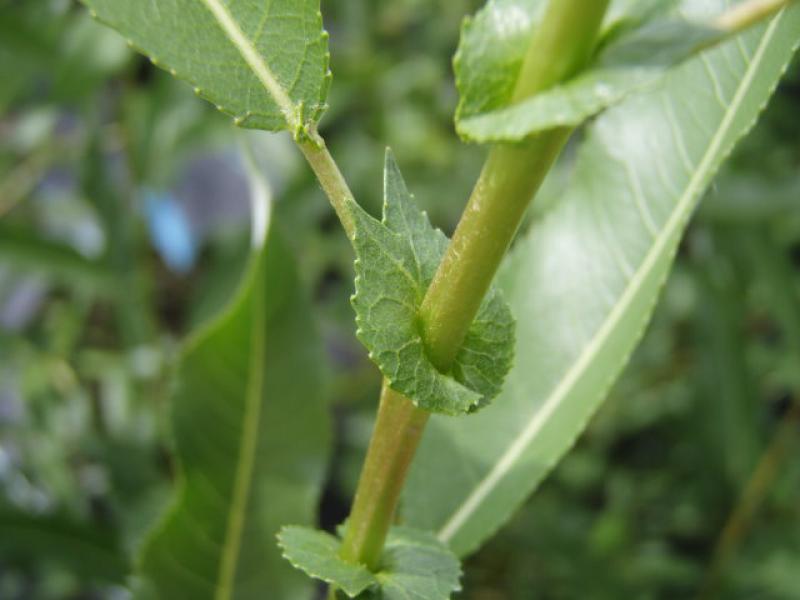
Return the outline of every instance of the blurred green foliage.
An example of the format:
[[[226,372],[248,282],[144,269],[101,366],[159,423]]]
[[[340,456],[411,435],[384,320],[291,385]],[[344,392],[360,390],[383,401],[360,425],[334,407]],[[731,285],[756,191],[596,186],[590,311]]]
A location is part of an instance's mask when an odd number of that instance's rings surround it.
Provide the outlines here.
[[[242,270],[247,242],[247,182],[239,154],[240,137],[256,148],[276,194],[278,221],[300,262],[301,277],[313,294],[335,378],[333,394],[337,447],[319,517],[331,528],[345,517],[368,437],[380,380],[353,334],[351,251],[314,179],[286,138],[237,131],[186,87],[153,67],[69,0],[0,0],[0,570],[0,599],[123,598],[134,550],[168,496],[174,470],[165,416],[177,344],[230,299]],[[577,445],[510,525],[466,564],[465,599],[690,598],[704,585],[709,597],[800,599],[800,424],[800,300],[800,64],[796,62],[761,120],[721,173],[691,225],[650,330],[606,404]],[[477,0],[323,2],[335,77],[323,130],[361,204],[379,212],[384,146],[391,146],[418,201],[444,230],[451,230],[480,168],[484,150],[458,142],[451,122],[456,99],[450,64],[462,16],[478,8]],[[194,246],[188,266],[177,269],[163,232],[186,234]],[[737,505],[743,516],[721,544],[721,533]],[[758,501],[742,512],[741,495]],[[540,202],[553,201],[552,185]]]

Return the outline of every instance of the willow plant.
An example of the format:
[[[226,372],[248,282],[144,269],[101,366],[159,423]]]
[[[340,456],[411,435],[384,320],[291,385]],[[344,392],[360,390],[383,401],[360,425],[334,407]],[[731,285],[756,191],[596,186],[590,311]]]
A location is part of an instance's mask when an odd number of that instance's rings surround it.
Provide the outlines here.
[[[242,127],[289,132],[317,177],[354,249],[356,278],[353,302],[358,337],[384,377],[377,417],[350,516],[336,535],[307,527],[320,471],[305,460],[308,449],[321,439],[324,414],[317,376],[292,377],[317,359],[308,342],[315,335],[290,256],[271,222],[264,186],[255,195],[253,249],[249,268],[234,300],[222,315],[187,343],[180,362],[172,419],[181,473],[175,503],[143,547],[136,591],[156,598],[294,598],[308,592],[300,579],[285,583],[279,551],[296,568],[330,585],[330,597],[447,599],[460,588],[460,558],[476,549],[507,520],[574,440],[619,373],[645,327],[687,222],[720,163],[754,122],[778,82],[800,40],[800,11],[786,0],[682,0],[492,0],[464,25],[454,64],[460,98],[454,125],[465,142],[488,145],[488,155],[451,240],[418,210],[390,151],[385,158],[383,219],[378,221],[359,206],[318,129],[330,84],[328,42],[317,0],[84,0],[94,15],[120,32],[155,63],[186,81]],[[575,157],[558,200],[519,233],[526,210],[576,128]],[[286,460],[277,461],[271,451],[278,440],[295,445]]]

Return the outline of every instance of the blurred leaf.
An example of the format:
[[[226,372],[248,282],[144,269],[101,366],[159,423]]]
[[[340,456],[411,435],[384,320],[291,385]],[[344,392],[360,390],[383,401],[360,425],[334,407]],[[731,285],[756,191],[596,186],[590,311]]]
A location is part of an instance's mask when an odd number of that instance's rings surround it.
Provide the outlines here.
[[[668,271],[683,230],[705,186],[740,136],[752,125],[792,55],[800,34],[800,7],[796,7],[755,30],[693,60],[670,75],[661,90],[629,98],[625,103],[601,116],[591,128],[579,155],[572,181],[561,201],[537,221],[506,262],[500,282],[518,319],[516,363],[499,398],[482,413],[456,422],[434,417],[425,435],[405,495],[404,515],[410,525],[433,530],[459,554],[469,553],[506,521],[575,440],[617,376],[642,333]]]
[[[118,185],[115,179],[113,158],[105,151],[100,128],[96,128],[86,150],[85,158],[81,164],[81,187],[86,197],[90,200],[102,222],[107,241],[104,250],[104,257],[108,270],[114,273],[114,289],[117,301],[114,305],[117,328],[124,344],[130,348],[153,339],[155,325],[152,313],[152,303],[147,286],[147,273],[143,265],[137,262],[137,257],[143,244],[135,221],[131,216],[134,199],[131,188]]]
[[[122,583],[129,570],[128,561],[121,548],[115,531],[111,525],[104,527],[88,523],[82,523],[64,515],[33,515],[8,508],[0,508],[0,557],[12,563],[24,560],[35,562],[52,562],[66,568],[72,573],[86,579]]]
[[[197,93],[217,105],[219,109],[233,116],[237,125],[270,130],[290,129],[296,136],[311,133],[323,112],[330,79],[328,68],[327,32],[323,32],[318,0],[278,0],[266,4],[230,3],[219,0],[158,0],[145,4],[119,0],[85,0],[93,14],[119,31],[157,64],[194,85]]]
[[[357,335],[368,349],[392,388],[404,394],[417,405],[429,411],[457,415],[488,404],[499,391],[512,359],[513,347],[513,319],[503,298],[493,289],[484,301],[449,374],[442,374],[428,358],[417,322],[418,309],[447,246],[447,238],[441,231],[431,226],[426,215],[415,207],[392,155],[387,152],[384,177],[384,213],[382,222],[378,222],[358,207],[354,207],[355,234],[353,244],[356,254],[356,293],[351,301],[356,312]]]
[[[126,66],[131,55],[123,40],[89,18],[85,13],[68,10],[68,3],[27,0],[23,2],[0,2],[0,107],[24,91],[33,91],[43,82],[47,83],[48,99],[70,103],[85,99],[111,76]]]
[[[764,221],[792,214],[800,214],[800,181],[795,172],[781,178],[771,174],[739,170],[735,171],[731,170],[715,184],[702,204],[699,212],[705,217],[721,222],[750,223],[755,220]]]
[[[703,350],[694,362],[698,377],[697,387],[702,418],[697,425],[703,445],[709,445],[710,455],[718,459],[717,466],[735,490],[746,481],[757,459],[760,448],[758,413],[751,374],[747,367],[745,352],[747,348],[742,315],[746,313],[743,306],[744,290],[724,254],[715,261],[698,261],[696,272],[697,285],[702,292],[702,302],[696,313],[695,331],[703,344]],[[738,236],[734,232],[717,232],[716,238]],[[729,242],[741,242],[730,238]]]
[[[208,147],[228,142],[230,138],[229,121],[222,115],[217,113],[206,104],[197,101],[187,86],[164,72],[156,70],[149,85],[129,89],[124,98],[124,125],[126,130],[130,165],[136,181],[162,190],[173,184],[178,173],[188,158]]]
[[[22,228],[7,226],[0,226],[0,262],[23,268],[30,273],[41,273],[62,283],[91,289],[102,294],[111,295],[114,289],[114,279],[111,272],[102,261],[87,259],[68,245],[41,238],[35,233]]]
[[[308,592],[308,582],[281,559],[274,536],[285,522],[312,523],[319,496],[328,446],[328,422],[322,391],[323,358],[309,303],[305,300],[283,242],[271,231],[262,251],[255,252],[239,292],[227,310],[189,342],[179,363],[177,392],[173,400],[172,422],[181,472],[175,505],[146,545],[141,562],[142,597],[173,598],[263,598],[265,593],[279,597],[294,598]]]

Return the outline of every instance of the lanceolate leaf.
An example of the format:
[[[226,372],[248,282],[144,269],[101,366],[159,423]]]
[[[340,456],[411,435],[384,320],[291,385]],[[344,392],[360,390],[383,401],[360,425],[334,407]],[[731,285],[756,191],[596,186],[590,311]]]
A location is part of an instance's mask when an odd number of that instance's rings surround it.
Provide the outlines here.
[[[469,553],[501,526],[573,443],[619,373],[643,331],[670,266],[684,228],[711,177],[741,135],[749,129],[774,88],[800,38],[800,7],[794,7],[754,30],[696,58],[669,75],[661,89],[628,98],[624,103],[602,115],[591,127],[579,155],[571,183],[561,201],[535,222],[504,265],[500,282],[518,321],[516,360],[502,393],[485,411],[461,421],[432,418],[413,468],[404,503],[405,522],[412,526],[432,529],[459,554]]]
[[[499,392],[512,360],[514,323],[506,303],[496,289],[492,289],[485,299],[449,374],[440,373],[427,357],[417,322],[418,309],[447,246],[447,236],[431,226],[426,215],[415,207],[392,155],[387,152],[384,179],[384,213],[382,222],[378,222],[357,206],[352,205],[356,231],[353,241],[356,258],[356,293],[351,300],[356,312],[357,335],[367,348],[392,388],[406,395],[417,405],[430,411],[458,415],[488,404]]]
[[[634,6],[624,6],[613,14],[600,45],[601,49],[588,67],[572,79],[516,104],[509,105],[516,78],[532,32],[538,26],[544,2],[540,0],[493,0],[465,27],[456,60],[457,81],[461,95],[456,121],[459,134],[466,139],[479,142],[504,141],[519,141],[537,132],[561,126],[576,126],[633,93],[659,81],[667,71],[699,50],[723,39],[726,33],[697,20],[683,17],[681,12],[672,10],[675,0],[644,3],[649,10]]]
[[[309,135],[323,112],[329,83],[327,33],[323,31],[318,0],[84,0],[95,16],[120,31],[131,43],[173,74],[190,82],[197,93],[217,105],[219,109],[232,115],[239,126],[270,130],[289,129],[296,136]]]
[[[224,600],[303,597],[309,590],[307,581],[282,560],[274,537],[284,523],[308,523],[313,522],[322,480],[328,440],[328,421],[322,394],[322,347],[288,252],[274,231],[269,233],[263,249],[255,251],[241,287],[229,308],[188,345],[179,364],[178,388],[172,403],[172,421],[180,473],[176,502],[145,548],[140,565],[140,598],[182,598]]]

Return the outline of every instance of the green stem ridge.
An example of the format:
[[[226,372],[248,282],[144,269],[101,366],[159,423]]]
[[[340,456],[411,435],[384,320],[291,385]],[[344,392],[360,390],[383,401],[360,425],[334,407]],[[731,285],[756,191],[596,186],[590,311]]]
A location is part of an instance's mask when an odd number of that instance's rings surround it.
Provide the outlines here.
[[[501,146],[492,150],[434,280],[423,301],[420,311],[422,331],[431,360],[442,372],[449,369],[500,263],[518,228],[526,208],[571,132],[564,128],[540,135],[520,146]],[[429,415],[426,411],[414,407],[411,401],[384,384],[380,406],[343,542],[341,557],[376,569],[409,467]],[[609,0],[597,0],[587,7],[585,0],[552,0],[539,32],[533,37],[514,96],[514,101],[519,101],[575,73],[590,56]]]
[[[430,358],[439,369],[447,370],[452,362],[508,248],[518,228],[526,209],[570,134],[570,129],[560,128],[539,134],[522,144],[496,146],[491,151],[446,253],[421,306],[420,319]],[[590,58],[609,1],[551,0],[541,24],[534,35],[521,68],[512,103],[521,101],[575,74]]]
[[[354,500],[340,554],[345,560],[362,563],[372,570],[378,569],[382,549],[394,516],[395,509],[408,470],[420,440],[430,413],[415,407],[406,397],[390,388],[384,380],[376,422]]]
[[[298,142],[298,146],[306,158],[333,207],[349,240],[353,240],[355,233],[354,211],[360,209],[340,170],[321,137],[317,136],[315,140],[310,139]]]
[[[445,255],[420,307],[421,330],[431,362],[444,373],[449,370],[501,262],[517,231],[526,209],[572,132],[572,128],[558,128],[535,135],[521,144],[498,145],[491,150]],[[343,558],[376,571],[408,470],[430,415],[401,394],[391,389],[384,380],[376,422],[345,531],[341,552]],[[550,0],[542,24],[533,36],[521,68],[511,103],[520,102],[570,77],[580,70],[590,59],[610,0]],[[354,210],[360,210],[336,164],[319,136],[314,140],[297,141],[329,198],[349,238],[354,236]],[[725,31],[740,31],[791,4],[795,0],[748,0],[717,17],[713,25]],[[335,590],[331,588],[329,598],[336,598]]]

